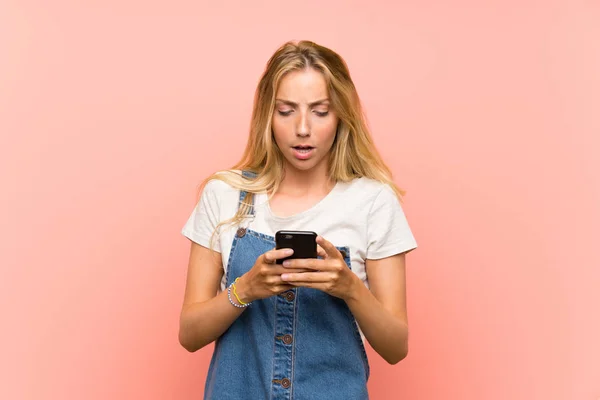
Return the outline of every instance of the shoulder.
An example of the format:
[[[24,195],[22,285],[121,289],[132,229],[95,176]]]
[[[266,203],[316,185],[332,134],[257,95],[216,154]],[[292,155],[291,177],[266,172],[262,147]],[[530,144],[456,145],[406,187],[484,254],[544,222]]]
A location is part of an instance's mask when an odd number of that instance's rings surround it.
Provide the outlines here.
[[[223,170],[215,173],[207,182],[204,187],[203,192],[218,196],[238,192],[239,190],[234,187],[232,183],[235,179],[239,179],[240,174],[241,176],[241,171],[233,170]]]
[[[386,202],[394,202],[398,200],[395,191],[389,184],[373,179],[365,177],[357,178],[345,184],[347,193],[353,196],[357,196],[369,202],[381,201]]]

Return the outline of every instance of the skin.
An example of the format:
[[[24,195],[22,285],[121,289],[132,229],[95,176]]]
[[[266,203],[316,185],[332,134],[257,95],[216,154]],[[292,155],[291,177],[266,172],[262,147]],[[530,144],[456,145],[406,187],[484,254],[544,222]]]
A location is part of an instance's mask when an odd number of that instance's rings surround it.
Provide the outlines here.
[[[339,119],[330,106],[326,83],[322,74],[312,69],[290,72],[281,80],[276,96],[276,105],[272,120],[272,127],[275,141],[285,159],[285,176],[278,191],[270,201],[271,211],[280,216],[289,216],[309,208],[329,193],[336,183],[327,176],[329,151],[334,141]],[[309,145],[315,148],[307,160],[298,160],[292,147],[297,145]]]
[[[370,291],[346,265],[342,256],[333,244],[319,236],[317,240],[319,254],[324,259],[303,259],[287,260],[283,266],[274,264],[277,259],[284,258],[292,253],[291,249],[271,250],[259,256],[252,268],[240,278],[236,286],[240,300],[245,303],[272,296],[295,287],[309,287],[321,290],[346,302],[371,346],[390,364],[394,364],[406,357],[408,349],[408,326],[406,306],[405,253],[382,259],[365,261]],[[270,201],[270,207],[275,214],[282,216],[292,215],[309,208],[327,195],[335,183],[327,175],[328,155],[334,140],[338,119],[327,100],[327,88],[323,76],[314,69],[290,72],[283,78],[276,94],[277,103],[272,122],[275,141],[285,159],[285,176],[279,190]],[[180,321],[179,341],[184,348],[193,352],[216,340],[245,309],[231,306],[226,291],[217,295],[223,271],[220,255],[192,241],[184,299]],[[308,159],[299,161],[291,147],[305,143],[315,148]]]

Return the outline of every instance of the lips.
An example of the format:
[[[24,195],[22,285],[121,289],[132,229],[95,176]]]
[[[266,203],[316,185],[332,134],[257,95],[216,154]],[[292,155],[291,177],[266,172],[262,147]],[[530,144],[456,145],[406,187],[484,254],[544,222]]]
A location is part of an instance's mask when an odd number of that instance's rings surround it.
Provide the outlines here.
[[[314,149],[314,147],[306,145],[300,145],[296,146],[293,146],[292,149],[294,150],[294,154],[297,159],[302,160],[306,160],[310,158]]]
[[[309,151],[313,149],[314,147],[306,145],[300,145],[296,146],[293,146],[294,149],[300,151]]]

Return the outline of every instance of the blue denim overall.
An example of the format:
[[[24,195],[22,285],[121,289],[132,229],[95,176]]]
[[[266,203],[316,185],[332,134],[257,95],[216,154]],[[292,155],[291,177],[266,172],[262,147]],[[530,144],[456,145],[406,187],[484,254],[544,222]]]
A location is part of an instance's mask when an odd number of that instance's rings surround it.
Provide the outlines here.
[[[315,289],[299,287],[268,298],[254,301],[216,342],[205,386],[205,399],[226,400],[300,399],[355,400],[368,399],[367,382],[369,375],[368,361],[355,319],[344,301]],[[233,241],[226,274],[226,286],[251,269],[259,256],[275,247],[274,237],[242,227],[238,229]],[[350,268],[349,250],[344,247],[338,247],[345,259],[346,263]],[[246,194],[243,190],[240,194],[240,204]],[[252,173],[244,171],[244,176],[253,177]],[[254,216],[253,203],[249,213]]]

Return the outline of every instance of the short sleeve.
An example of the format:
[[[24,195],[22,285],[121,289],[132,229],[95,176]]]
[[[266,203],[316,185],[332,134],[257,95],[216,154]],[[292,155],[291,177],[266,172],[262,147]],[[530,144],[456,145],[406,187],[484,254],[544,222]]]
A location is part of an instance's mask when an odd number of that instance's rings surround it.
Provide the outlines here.
[[[197,243],[207,248],[210,248],[210,241],[212,235],[220,221],[220,214],[217,187],[219,181],[211,180],[205,186],[199,200],[181,231],[184,236]],[[215,234],[213,240],[212,249],[220,253],[219,235]]]
[[[389,185],[385,185],[375,199],[369,212],[367,224],[367,246],[366,259],[379,259],[388,257],[415,249],[417,244],[408,223],[400,202],[394,191]]]

